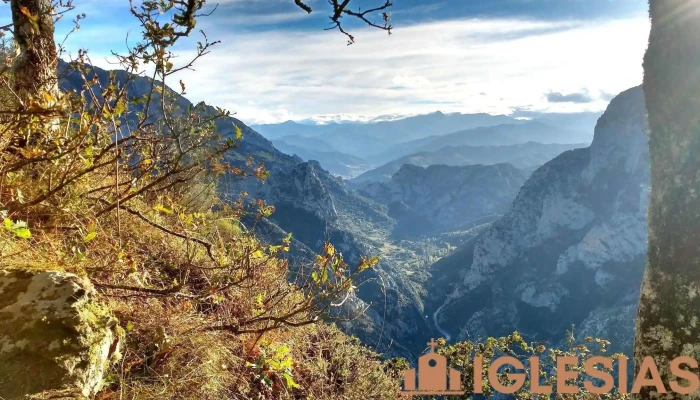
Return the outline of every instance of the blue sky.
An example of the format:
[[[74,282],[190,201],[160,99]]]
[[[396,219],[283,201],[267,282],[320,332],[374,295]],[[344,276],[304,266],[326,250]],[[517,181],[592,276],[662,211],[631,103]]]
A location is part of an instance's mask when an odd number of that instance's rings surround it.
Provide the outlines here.
[[[343,119],[365,120],[384,115],[406,115],[436,111],[508,113],[518,110],[548,112],[601,111],[612,95],[642,82],[641,64],[649,29],[646,0],[395,0],[391,12],[394,35],[367,28],[353,21],[346,21],[346,27],[358,40],[353,46],[345,46],[346,40],[338,31],[327,31],[329,7],[325,0],[308,0],[314,12],[308,15],[293,4],[293,0],[220,0],[217,12],[197,24],[212,38],[223,42],[196,66],[196,71],[183,73],[181,77],[188,85],[188,98],[225,107],[250,124],[310,119],[322,121]],[[110,50],[123,50],[127,32],[134,43],[139,31],[128,12],[128,0],[76,0],[77,11],[87,14],[80,31],[67,41],[67,47],[73,53],[79,48],[87,48],[95,64],[110,68]],[[351,0],[352,9],[370,7],[384,0]],[[180,47],[182,61],[191,53],[193,42]],[[65,22],[58,28],[60,36],[70,25]]]

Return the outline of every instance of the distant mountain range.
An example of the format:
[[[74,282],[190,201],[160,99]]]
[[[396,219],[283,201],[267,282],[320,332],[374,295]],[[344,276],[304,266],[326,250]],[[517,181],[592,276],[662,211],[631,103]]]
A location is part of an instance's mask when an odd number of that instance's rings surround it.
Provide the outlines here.
[[[552,118],[556,122],[550,125],[538,120],[526,121],[502,115],[476,114],[445,114],[437,112],[397,120],[368,123],[313,125],[300,124],[290,121],[280,124],[254,126],[253,128],[271,140],[281,140],[289,144],[309,149],[309,142],[300,138],[313,138],[320,139],[339,151],[365,159],[378,165],[388,162],[399,157],[427,150],[435,150],[444,146],[473,145],[506,145],[533,141],[545,143],[591,143],[591,132],[562,127],[561,118]],[[437,143],[436,137],[441,137],[442,143]],[[572,126],[580,127],[580,122]]]
[[[545,144],[534,142],[500,146],[447,146],[431,151],[424,151],[401,157],[376,168],[363,173],[351,180],[352,185],[359,185],[370,182],[386,182],[404,165],[413,165],[423,167],[439,164],[453,166],[459,166],[477,164],[488,164],[509,163],[518,168],[527,169],[540,166],[565,151],[586,146],[585,144]]]
[[[557,113],[525,111],[516,111],[512,116],[520,118],[526,118],[535,121],[541,122],[553,127],[568,130],[579,132],[584,132],[587,134],[585,142],[590,142],[592,138],[591,132],[593,132],[600,116],[602,115],[602,111],[596,112]]]
[[[286,154],[295,155],[306,161],[314,160],[319,162],[324,168],[336,175],[346,178],[351,178],[368,170],[372,167],[367,160],[336,150],[334,146],[318,138],[314,138],[295,136],[286,136],[281,139],[277,139],[272,141],[275,147]]]
[[[430,114],[389,121],[366,123],[315,125],[301,124],[289,121],[281,124],[256,126],[265,136],[272,140],[277,148],[290,155],[296,155],[305,160],[315,160],[332,173],[347,178],[352,178],[372,169],[408,156],[417,161],[420,157],[444,158],[443,164],[454,165],[466,165],[472,163],[486,163],[513,162],[522,167],[538,166],[555,156],[556,146],[539,155],[527,155],[536,150],[533,145],[522,149],[524,159],[517,161],[515,157],[505,157],[502,152],[491,147],[506,146],[535,142],[546,144],[565,144],[580,147],[590,143],[592,134],[562,127],[564,121],[571,121],[576,128],[585,125],[580,121],[591,117],[574,115],[563,117],[542,116],[537,120],[520,120],[501,115],[475,114],[445,114],[437,112]],[[441,150],[446,147],[460,147],[464,146],[480,147],[491,146],[482,149],[485,154],[477,158],[478,149]],[[382,174],[386,180],[404,164],[401,160],[398,166]],[[432,165],[431,160],[417,165]],[[542,120],[552,120],[552,125],[542,122]],[[438,152],[431,157],[425,152]],[[491,161],[488,155],[494,153]],[[457,153],[467,153],[463,157]]]
[[[398,144],[376,154],[374,159],[390,161],[408,155],[426,151],[435,151],[447,146],[457,147],[462,146],[503,146],[533,142],[537,142],[545,144],[573,144],[590,143],[590,139],[585,140],[583,135],[577,132],[553,127],[538,121],[527,121],[466,129],[446,134],[431,136]]]
[[[313,137],[347,136],[351,137],[357,135],[381,139],[391,143],[398,143],[430,136],[438,135],[476,127],[491,126],[500,124],[517,122],[516,119],[503,115],[477,114],[445,114],[439,111],[431,114],[414,116],[396,120],[354,124],[336,123],[321,125],[315,125],[301,124],[290,121],[279,124],[255,125],[251,127],[269,139],[277,139],[285,136],[294,135]]]

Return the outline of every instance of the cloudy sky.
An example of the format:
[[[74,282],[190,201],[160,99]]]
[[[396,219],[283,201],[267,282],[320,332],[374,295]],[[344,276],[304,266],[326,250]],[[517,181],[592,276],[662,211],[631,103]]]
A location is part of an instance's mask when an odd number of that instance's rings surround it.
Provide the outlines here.
[[[307,2],[314,10],[310,16],[295,6],[292,0],[220,0],[216,13],[198,23],[211,39],[223,42],[196,65],[196,71],[183,73],[181,77],[188,86],[188,98],[227,108],[247,123],[273,123],[288,120],[365,120],[385,115],[408,115],[437,111],[507,113],[522,111],[569,112],[602,110],[613,95],[642,82],[641,64],[649,29],[645,0],[395,0],[391,10],[392,36],[348,20],[346,28],[356,37],[356,44],[346,46],[347,39],[337,31],[327,31],[329,7],[325,0],[311,0]],[[87,14],[80,31],[67,41],[68,49],[87,48],[94,64],[111,68],[109,52],[124,50],[127,36],[133,45],[140,33],[128,14],[128,0],[75,0],[78,10]],[[352,9],[380,4],[385,0],[351,0]],[[192,52],[193,42],[188,42],[178,48],[182,61]],[[59,34],[65,33],[69,26],[64,22],[59,28]]]

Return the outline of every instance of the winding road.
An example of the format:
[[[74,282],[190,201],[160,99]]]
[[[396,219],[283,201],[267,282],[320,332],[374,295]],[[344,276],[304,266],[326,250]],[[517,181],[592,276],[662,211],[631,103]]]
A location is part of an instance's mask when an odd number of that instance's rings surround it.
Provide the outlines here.
[[[434,325],[437,329],[443,336],[446,341],[450,341],[451,337],[450,334],[441,328],[438,322],[438,315],[446,304],[447,303],[443,303],[433,314],[432,316]]]

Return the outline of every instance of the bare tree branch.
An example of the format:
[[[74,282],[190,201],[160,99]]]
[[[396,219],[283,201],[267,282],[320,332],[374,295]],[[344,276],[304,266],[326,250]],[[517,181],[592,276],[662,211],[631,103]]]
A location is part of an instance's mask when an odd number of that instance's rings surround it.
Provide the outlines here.
[[[295,4],[305,11],[310,14],[312,11],[311,7],[310,7],[304,3],[300,0],[295,0]]]
[[[392,0],[385,0],[385,4],[363,11],[360,9],[353,11],[348,8],[352,0],[343,0],[340,2],[337,0],[329,0],[329,4],[333,7],[333,12],[330,16],[331,23],[331,27],[324,29],[329,30],[337,29],[348,38],[348,45],[354,44],[355,37],[344,29],[342,23],[342,17],[347,16],[359,19],[369,26],[386,31],[390,35],[393,28],[390,22],[390,14],[385,11],[393,5]],[[295,0],[295,4],[308,13],[312,12],[311,8],[300,0]],[[382,22],[376,22],[371,19],[371,15],[381,12],[381,16]]]

